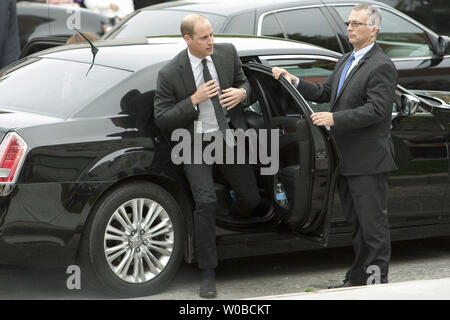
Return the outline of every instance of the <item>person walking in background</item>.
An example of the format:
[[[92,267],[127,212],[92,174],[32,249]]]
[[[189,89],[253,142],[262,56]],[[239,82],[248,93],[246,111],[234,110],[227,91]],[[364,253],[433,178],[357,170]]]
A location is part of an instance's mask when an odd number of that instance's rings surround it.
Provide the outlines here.
[[[122,19],[126,16],[134,11],[134,7],[133,0],[84,0],[84,4],[86,8],[92,10],[105,16],[112,19]]]
[[[17,60],[21,53],[16,7],[16,0],[1,0],[0,3],[0,69],[8,65]]]
[[[388,188],[387,183],[388,172],[397,169],[393,156],[393,146],[390,134],[391,116],[397,82],[397,72],[393,63],[375,41],[381,25],[381,16],[377,7],[361,4],[354,7],[349,16],[347,24],[348,38],[354,49],[351,53],[346,54],[338,61],[333,72],[323,85],[313,84],[298,78],[280,68],[273,68],[273,75],[277,79],[282,75],[286,76],[307,100],[323,103],[330,102],[332,112],[319,112],[311,114],[311,119],[316,126],[329,126],[343,158],[343,168],[338,183],[340,198],[346,218],[353,226],[352,241],[355,257],[353,264],[347,272],[343,283],[330,288],[364,285],[371,283],[388,283],[388,268],[391,252],[387,207]]]

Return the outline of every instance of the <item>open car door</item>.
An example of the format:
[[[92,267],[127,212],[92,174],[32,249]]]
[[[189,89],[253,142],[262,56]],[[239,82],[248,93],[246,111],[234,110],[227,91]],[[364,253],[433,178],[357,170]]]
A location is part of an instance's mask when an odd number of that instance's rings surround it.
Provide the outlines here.
[[[277,183],[283,183],[289,203],[282,203],[275,201],[275,209],[279,219],[291,227],[295,233],[326,245],[328,239],[331,209],[336,182],[341,168],[342,161],[333,139],[326,128],[315,126],[310,119],[312,111],[307,103],[299,93],[284,77],[279,80],[275,80],[272,75],[271,68],[255,62],[248,62],[243,67],[252,87],[251,106],[245,110],[245,116],[250,127],[278,129],[279,135],[279,169],[277,173],[270,177],[273,188],[272,198],[276,199],[275,191]],[[256,119],[260,118],[258,125]]]

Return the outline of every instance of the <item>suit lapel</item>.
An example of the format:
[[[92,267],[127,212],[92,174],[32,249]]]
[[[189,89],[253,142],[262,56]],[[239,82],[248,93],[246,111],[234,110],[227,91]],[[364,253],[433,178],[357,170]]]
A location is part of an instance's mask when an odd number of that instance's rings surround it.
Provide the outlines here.
[[[339,77],[337,78],[337,82],[332,91],[333,97],[336,97],[330,109],[331,110],[332,110],[335,104],[340,97],[344,91],[346,87],[351,80],[353,76],[357,71],[365,62],[367,60],[378,50],[378,45],[375,43],[374,47],[370,50],[364,56],[358,63],[351,71],[346,78],[343,84],[338,96],[336,96],[337,89],[339,81],[339,79],[345,64],[340,68],[339,73]],[[351,55],[349,54],[348,53],[347,58]],[[346,58],[345,61],[347,60]]]
[[[196,91],[197,90],[194,76],[192,70],[191,63],[190,63],[187,51],[189,49],[185,49],[180,55],[179,60],[179,65],[181,78],[185,87],[186,95],[190,95]]]
[[[336,101],[337,100],[345,89],[352,77],[360,67],[360,66],[364,64],[365,60],[365,58],[362,58],[358,63],[350,72],[347,76],[343,84],[338,96],[336,97]],[[336,90],[337,92],[337,88],[336,86]]]
[[[339,75],[338,79],[337,77],[337,83],[335,80],[335,85],[332,85],[332,90],[331,95],[334,99],[333,104],[334,106],[334,103],[337,99],[336,95],[338,87],[339,82],[339,78],[345,66],[345,63],[350,55],[350,53],[348,53],[345,58],[342,62],[341,65],[337,71],[337,75]],[[342,90],[341,91],[342,93]]]

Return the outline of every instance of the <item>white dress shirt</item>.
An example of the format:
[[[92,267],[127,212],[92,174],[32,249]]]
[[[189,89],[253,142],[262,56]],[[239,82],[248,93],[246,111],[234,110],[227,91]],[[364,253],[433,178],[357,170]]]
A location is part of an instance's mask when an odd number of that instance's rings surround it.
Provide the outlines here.
[[[351,71],[360,61],[365,55],[366,53],[372,49],[375,43],[373,43],[369,45],[360,49],[361,50],[355,51],[353,52],[355,59],[348,70],[346,77]]]
[[[202,123],[201,131],[197,126],[195,129],[197,133],[205,133],[214,131],[219,129],[219,127],[211,99],[208,99],[198,105],[199,110],[199,114],[198,121]],[[188,54],[197,89],[204,84],[202,59],[196,57],[190,53],[188,48]],[[210,73],[213,80],[216,80],[220,88],[220,85],[217,72],[213,62],[211,56],[207,56],[207,65]]]

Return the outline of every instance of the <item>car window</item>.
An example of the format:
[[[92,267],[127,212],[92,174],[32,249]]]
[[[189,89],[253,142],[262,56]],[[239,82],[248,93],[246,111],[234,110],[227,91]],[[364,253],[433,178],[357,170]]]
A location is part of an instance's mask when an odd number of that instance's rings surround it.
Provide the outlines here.
[[[180,35],[180,24],[182,20],[189,12],[184,11],[166,10],[144,10],[133,16],[118,29],[113,31],[105,36],[105,38],[131,38],[164,35]],[[218,32],[222,27],[226,17],[212,14],[202,13],[210,22],[215,32]]]
[[[222,33],[241,35],[254,35],[255,11],[251,11],[246,13],[233,17],[228,24]]]
[[[377,38],[377,42],[387,55],[392,58],[413,57],[424,57],[433,55],[432,47],[428,37],[424,30],[423,30],[409,21],[389,11],[380,8],[382,19],[382,24]],[[352,8],[351,6],[337,6],[335,7],[341,18],[345,21],[347,20]]]
[[[249,80],[252,85],[252,92],[256,97],[256,101],[247,109],[262,114],[267,113],[271,117],[287,116],[302,117],[303,113],[294,98],[283,86],[282,84],[271,75],[255,73],[256,77],[250,77]],[[261,87],[256,86],[255,87],[253,81],[259,80]],[[268,111],[265,107],[269,107]],[[257,94],[258,90],[260,94]]]
[[[289,39],[311,43],[317,45],[339,52],[341,51],[340,45],[339,45],[336,34],[319,8],[306,8],[294,10],[284,11],[276,13],[277,16],[286,34]]]
[[[263,19],[261,30],[261,35],[266,36],[281,38],[285,38],[284,34],[279,23],[275,14],[267,14]]]
[[[272,67],[276,66],[288,70],[292,74],[306,81],[319,84],[323,84],[325,81],[333,71],[335,66],[335,62],[331,61],[316,59],[278,59],[270,60],[270,59],[266,61]],[[329,111],[329,103],[319,103],[307,101],[311,108],[316,112],[325,111]]]
[[[115,86],[113,90],[110,90],[102,96],[98,96],[96,100],[91,103],[86,107],[75,114],[74,117],[85,117],[100,116],[120,114],[129,114],[134,112],[127,107],[127,100],[129,100],[129,94],[134,91],[136,93],[155,92],[158,72],[162,65],[157,63],[135,73],[124,81]],[[148,102],[146,106],[149,110],[153,110],[153,99],[146,102]]]
[[[0,106],[11,109],[43,114],[59,117],[66,117],[82,106],[87,104],[101,94],[130,75],[131,72],[95,65],[86,76],[90,64],[54,59],[31,58],[8,69],[4,69],[0,77]]]

